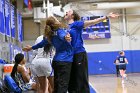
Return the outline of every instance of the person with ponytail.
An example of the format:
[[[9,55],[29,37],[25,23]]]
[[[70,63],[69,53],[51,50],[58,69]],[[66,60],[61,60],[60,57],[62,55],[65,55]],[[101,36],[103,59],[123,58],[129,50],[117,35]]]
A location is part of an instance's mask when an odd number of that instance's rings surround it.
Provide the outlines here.
[[[50,57],[52,56],[51,54],[54,50],[52,45],[50,44],[45,45],[43,48],[39,48],[33,51],[34,60],[33,58],[31,65],[31,69],[32,73],[35,78],[36,81],[38,81],[37,86],[38,87],[37,90],[39,93],[52,93],[53,89],[53,72],[51,64],[52,63]],[[44,39],[46,39],[42,36],[44,35],[39,36],[36,40],[35,43],[36,44],[40,42]]]
[[[31,74],[28,68],[27,70],[25,66],[26,62],[26,61],[23,54],[21,53],[20,53],[16,55],[15,58],[15,64],[11,73],[11,76],[22,90],[22,91],[31,90],[31,89],[36,90],[36,83],[31,81],[30,78],[30,74]]]
[[[64,30],[61,24],[56,18],[51,16],[52,17],[47,18],[46,23],[44,36],[45,38],[39,43],[33,46],[31,46],[29,45],[24,48],[23,47],[23,51],[29,51],[33,49],[33,50],[44,47],[44,46],[48,44],[52,44],[55,48],[55,54],[53,58],[52,66],[54,70],[54,89],[53,93],[67,93],[69,81],[70,77],[71,67],[73,60],[73,49],[71,45],[71,38],[69,34]],[[44,70],[46,70],[45,68]],[[68,38],[65,38],[66,37]]]

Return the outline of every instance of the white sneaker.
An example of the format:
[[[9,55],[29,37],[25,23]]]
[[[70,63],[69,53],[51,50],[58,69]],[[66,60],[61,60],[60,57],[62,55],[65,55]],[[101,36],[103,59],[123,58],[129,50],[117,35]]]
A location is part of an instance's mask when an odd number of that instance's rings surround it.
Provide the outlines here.
[[[123,76],[126,81],[127,79],[127,75],[125,73]]]
[[[122,84],[124,84],[124,80],[122,80]]]

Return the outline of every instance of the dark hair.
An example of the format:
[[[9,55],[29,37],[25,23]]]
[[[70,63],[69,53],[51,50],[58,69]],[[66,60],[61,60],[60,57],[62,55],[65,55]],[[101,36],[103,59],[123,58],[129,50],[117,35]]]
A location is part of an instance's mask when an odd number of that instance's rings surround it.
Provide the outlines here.
[[[74,19],[73,17],[74,21],[76,21],[80,20],[80,17],[78,13],[74,10],[73,9],[73,13]]]
[[[55,18],[51,16],[52,17],[49,17],[46,21],[45,31],[44,36],[47,37],[48,42],[51,43],[51,39],[53,35],[54,36],[56,32],[56,30],[60,28],[61,27],[63,26],[59,23],[58,24]]]
[[[17,71],[18,64],[20,64],[20,62],[24,59],[24,55],[22,53],[18,53],[15,57],[15,64],[11,73],[11,77],[14,79],[15,78],[15,74]]]
[[[44,46],[44,51],[46,54],[47,56],[48,54],[48,53],[52,51],[53,49],[53,48],[52,44],[48,43],[48,44]],[[45,39],[45,37],[42,38]]]

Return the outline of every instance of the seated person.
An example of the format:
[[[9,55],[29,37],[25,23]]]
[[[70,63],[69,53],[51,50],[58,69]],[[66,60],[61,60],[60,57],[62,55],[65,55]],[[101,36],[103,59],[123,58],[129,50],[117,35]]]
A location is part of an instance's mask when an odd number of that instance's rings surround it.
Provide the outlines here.
[[[12,71],[11,76],[22,90],[22,91],[31,90],[31,89],[36,90],[37,88],[36,87],[36,83],[31,81],[33,80],[30,79],[30,77],[31,75],[30,70],[25,67],[26,62],[23,54],[20,53],[16,55],[15,58],[15,64]]]

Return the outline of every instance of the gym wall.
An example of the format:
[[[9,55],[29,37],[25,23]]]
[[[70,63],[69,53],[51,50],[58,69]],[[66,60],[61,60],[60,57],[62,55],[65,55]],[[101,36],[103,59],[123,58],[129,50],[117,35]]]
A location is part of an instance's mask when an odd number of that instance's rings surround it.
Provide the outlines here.
[[[127,33],[120,31],[123,31],[122,20],[124,20],[120,18],[116,19],[111,19],[111,38],[109,39],[105,39],[93,40],[85,41],[85,47],[88,53],[89,67],[89,73],[90,75],[97,74],[111,74],[116,73],[115,66],[113,63],[116,58],[119,54],[118,53],[119,51],[124,50],[127,58],[129,62],[129,63],[127,66],[127,73],[133,73],[140,72],[140,67],[139,69],[140,63],[140,45],[140,18],[139,14],[129,13],[128,14],[126,17],[126,29]],[[126,12],[130,10],[128,9],[127,9]],[[132,12],[132,9],[131,10]]]

